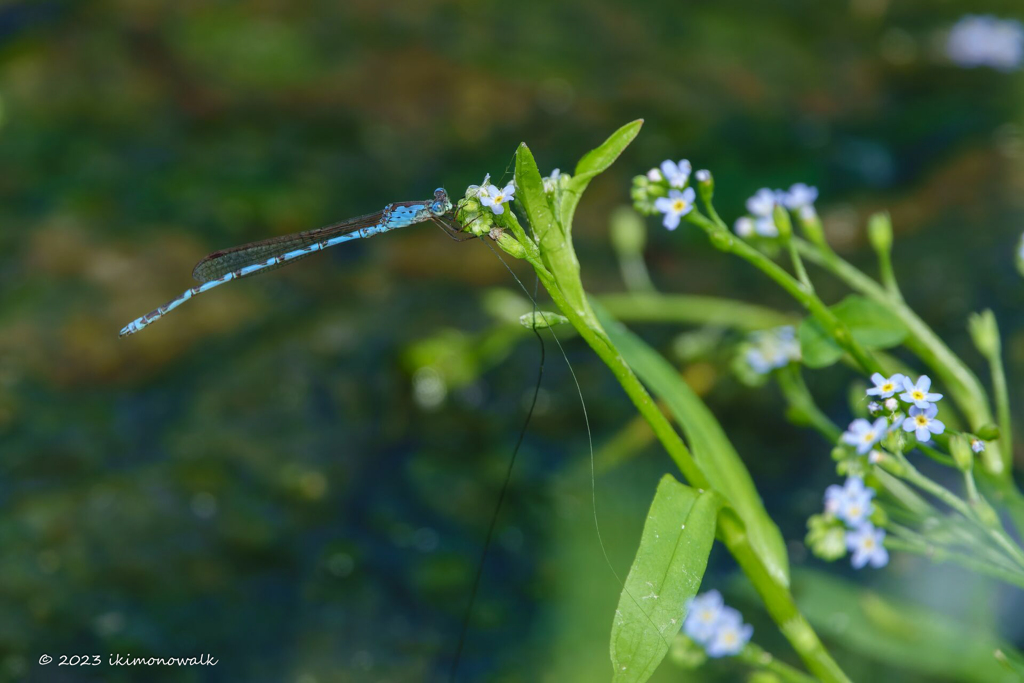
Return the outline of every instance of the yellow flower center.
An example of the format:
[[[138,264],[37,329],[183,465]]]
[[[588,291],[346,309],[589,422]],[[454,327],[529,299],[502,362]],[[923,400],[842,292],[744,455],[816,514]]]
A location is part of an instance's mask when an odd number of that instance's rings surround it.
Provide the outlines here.
[[[863,439],[865,443],[871,443],[875,440],[876,436],[876,432],[873,430],[864,433]]]
[[[672,204],[672,208],[673,212],[682,212],[686,208],[686,204],[684,200],[680,199],[675,199]]]
[[[728,631],[723,634],[722,638],[726,645],[732,645],[736,643],[737,638],[736,634],[732,631]]]
[[[875,544],[874,538],[868,537],[863,540],[862,544],[865,550],[870,550],[874,548]]]
[[[919,390],[914,390],[911,394],[915,401],[916,400],[921,400],[925,398],[925,396],[923,392]]]
[[[494,196],[494,199],[495,203],[502,203],[504,200],[504,195],[500,193],[499,193]]]
[[[888,393],[893,391],[895,386],[891,383],[886,383],[882,385],[881,389],[883,393]]]
[[[856,505],[852,505],[848,510],[848,515],[855,518],[860,516],[861,512],[861,508]]]
[[[915,419],[916,424],[920,427],[925,427],[928,425],[929,421],[927,417],[923,415],[918,415]]]

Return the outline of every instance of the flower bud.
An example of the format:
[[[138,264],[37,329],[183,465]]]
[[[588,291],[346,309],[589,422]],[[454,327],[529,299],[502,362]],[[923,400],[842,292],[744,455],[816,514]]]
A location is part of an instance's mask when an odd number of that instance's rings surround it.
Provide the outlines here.
[[[503,250],[515,258],[522,259],[526,257],[526,249],[513,236],[503,229],[495,227],[490,230],[489,235],[499,246]]]
[[[784,242],[790,239],[792,235],[792,225],[788,211],[781,204],[776,204],[773,210],[773,220],[778,230],[780,239]]]
[[[820,218],[815,212],[807,212],[801,211],[798,215],[798,222],[804,234],[811,243],[823,248],[827,246],[824,234],[824,229]]]
[[[834,561],[844,556],[847,550],[845,536],[845,530],[842,523],[832,515],[815,514],[811,516],[807,521],[808,532],[805,538],[805,543],[815,557],[828,561]]]
[[[996,320],[992,310],[986,309],[980,313],[972,314],[968,320],[968,328],[973,341],[976,347],[982,355],[988,358],[994,357],[1000,353],[1000,337]]]
[[[680,632],[673,641],[669,654],[669,658],[677,665],[684,669],[693,670],[698,668],[705,663],[707,657],[705,648]]]
[[[706,205],[710,205],[712,201],[714,192],[714,180],[710,171],[706,169],[700,169],[695,174],[695,178],[697,182],[698,192],[702,200]]]
[[[894,458],[890,458],[886,457],[881,459],[877,464],[881,469],[894,476],[899,477],[903,477],[906,473],[906,467]]]
[[[891,220],[889,214],[884,212],[880,212],[872,215],[869,220],[868,225],[868,234],[869,240],[873,248],[880,254],[888,253],[892,249],[893,235]]]
[[[879,505],[874,505],[869,518],[872,524],[873,524],[877,527],[885,527],[889,521],[888,515],[884,508]]]
[[[995,424],[989,423],[979,428],[976,432],[977,436],[984,441],[993,441],[999,439],[1000,435],[1000,430]]]
[[[618,207],[612,212],[610,222],[610,237],[613,246],[620,256],[634,257],[642,254],[646,241],[646,229],[643,221],[636,212],[628,207]]]

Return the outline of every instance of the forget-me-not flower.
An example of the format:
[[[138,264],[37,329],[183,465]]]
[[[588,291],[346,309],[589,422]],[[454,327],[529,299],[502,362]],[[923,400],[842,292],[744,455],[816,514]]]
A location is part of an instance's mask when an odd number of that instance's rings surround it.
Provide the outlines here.
[[[784,367],[793,361],[799,361],[801,357],[799,342],[796,338],[794,328],[790,326],[784,326],[766,331],[756,332],[750,335],[751,345],[746,352],[745,358],[749,366],[758,374],[766,374],[775,369]]]
[[[717,658],[739,654],[748,643],[753,633],[753,626],[743,623],[742,615],[735,609],[728,607],[724,607],[719,617],[719,624],[711,639],[706,645],[706,651],[709,657]]]
[[[884,406],[890,413],[894,413],[899,407],[899,402],[895,397],[891,397],[885,401]]]
[[[469,185],[467,196],[471,194],[481,199],[486,196],[489,196],[491,188],[495,187],[490,182],[490,175],[488,172],[480,185]]]
[[[705,644],[712,639],[718,626],[720,617],[724,607],[724,601],[718,590],[712,590],[695,597],[688,601],[687,608],[687,614],[684,621],[683,630],[685,634],[698,643]]]
[[[504,188],[499,190],[496,186],[490,184],[486,184],[481,187],[479,195],[481,204],[486,207],[490,207],[493,213],[497,215],[503,214],[505,210],[503,204],[510,202],[514,199],[515,187],[511,181]]]
[[[927,375],[923,375],[918,378],[916,383],[912,382],[909,377],[903,377],[903,387],[905,392],[898,397],[905,402],[910,403],[919,408],[923,409],[942,399],[943,395],[936,393],[930,393],[931,381]]]
[[[746,206],[749,212],[755,216],[760,217],[770,217],[774,209],[777,198],[775,192],[768,188],[762,188],[746,201]]]
[[[776,225],[772,216],[761,216],[754,219],[754,229],[756,233],[764,237],[776,237],[780,234]]]
[[[827,488],[825,494],[825,510],[851,525],[856,526],[866,520],[873,510],[872,500],[875,494],[874,488],[865,486],[862,479],[855,477],[848,477],[843,486],[832,485]]]
[[[670,160],[664,160],[660,166],[661,173],[672,188],[682,189],[688,181],[692,168],[691,163],[687,160],[683,159],[677,163]]]
[[[655,209],[664,214],[663,225],[670,230],[675,230],[678,226],[682,217],[692,210],[695,197],[695,190],[689,187],[682,191],[671,189],[668,197],[660,197],[654,202]]]
[[[742,216],[735,221],[734,226],[734,231],[739,237],[747,238],[753,235],[755,231],[755,224],[753,219],[748,216]]]
[[[855,447],[858,453],[862,455],[866,453],[885,435],[888,424],[886,418],[880,417],[872,423],[865,419],[859,418],[853,421],[841,438],[842,442]]]
[[[888,562],[889,555],[883,544],[886,533],[883,529],[878,529],[869,523],[865,523],[852,531],[846,534],[847,548],[852,551],[851,565],[858,570],[868,564],[876,568],[884,567]]]
[[[903,422],[902,427],[904,431],[909,432],[913,431],[918,441],[924,442],[930,440],[932,434],[942,434],[946,428],[941,421],[934,419],[937,413],[937,407],[929,403],[928,407],[923,409],[916,406],[910,408],[909,415]]]
[[[876,372],[871,377],[874,387],[867,389],[867,395],[872,396],[877,396],[881,398],[887,398],[892,397],[898,390],[903,389],[904,375],[897,373],[888,378],[884,377],[881,373]]]
[[[971,449],[975,453],[980,453],[985,451],[985,444],[980,439],[976,438],[972,438],[970,442]]]
[[[1004,71],[1009,71],[1018,68],[1024,60],[1024,28],[1019,21],[1000,19],[990,15],[981,16],[965,15],[950,30],[946,45],[946,53],[953,62],[962,67],[971,67],[986,66]]]
[[[796,183],[791,186],[788,192],[782,192],[782,204],[791,210],[799,210],[805,207],[812,206],[817,199],[818,195],[818,191],[816,187],[809,186],[803,183]]]

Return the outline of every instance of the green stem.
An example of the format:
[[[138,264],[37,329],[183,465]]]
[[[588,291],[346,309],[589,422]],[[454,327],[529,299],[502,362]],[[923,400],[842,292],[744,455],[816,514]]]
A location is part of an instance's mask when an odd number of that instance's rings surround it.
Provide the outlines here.
[[[825,415],[818,407],[804,381],[801,371],[801,366],[797,364],[791,364],[774,373],[783,395],[790,407],[790,414],[818,431],[833,445],[838,442],[842,434],[842,430]]]
[[[744,241],[733,236],[724,224],[713,222],[695,210],[687,214],[687,220],[704,230],[710,237],[714,246],[743,258],[766,274],[802,305],[811,315],[819,321],[830,336],[856,360],[866,374],[883,371],[877,360],[853,338],[847,326],[810,290],[773,261]]]
[[[928,457],[937,462],[943,465],[954,468],[956,467],[956,463],[952,457],[926,444],[918,443],[917,448]]]
[[[982,529],[997,546],[1020,567],[1024,570],[1024,551],[1000,528],[993,528],[979,519],[973,508],[960,498],[944,487],[923,475],[903,457],[901,464],[906,468],[903,478],[932,495],[955,510]]]
[[[726,508],[719,516],[718,535],[726,544],[739,565],[760,596],[767,610],[783,634],[801,657],[808,670],[821,681],[829,682],[849,680],[829,654],[813,629],[799,610],[789,590],[780,585],[767,571],[748,542],[743,524]]]
[[[807,291],[813,293],[814,288],[801,258],[792,240],[787,238],[786,245],[787,249],[794,267],[794,270],[800,283],[805,287]]]
[[[902,302],[903,300],[902,294],[898,285],[892,263],[891,252],[888,248],[877,252],[878,256],[880,272],[880,278],[885,288],[893,298]]]
[[[817,679],[802,672],[794,667],[779,660],[759,646],[751,642],[737,655],[737,659],[752,668],[773,673],[784,683],[814,683]]]
[[[905,303],[892,297],[884,288],[849,263],[834,254],[825,259],[812,244],[793,238],[798,250],[805,258],[827,269],[854,289],[882,305],[903,322],[909,332],[905,345],[927,365],[945,384],[954,400],[974,430],[993,421],[988,399],[978,378]],[[1009,477],[1008,463],[1001,459],[998,447],[992,447],[987,450],[986,467],[992,474],[1005,478]]]
[[[978,561],[972,557],[953,552],[941,547],[929,544],[916,542],[890,536],[885,539],[885,546],[892,550],[899,550],[923,556],[935,562],[948,562],[957,564],[971,571],[993,577],[1010,584],[1020,587],[1024,587],[1024,574],[1013,572]]]
[[[726,510],[719,516],[718,536],[729,549],[762,599],[769,613],[812,673],[825,683],[848,683],[849,679],[831,657],[810,625],[799,611],[788,588],[777,581],[764,566],[751,546],[743,524],[730,511]],[[553,301],[578,331],[580,335],[610,369],[638,410],[650,424],[659,440],[689,483],[696,488],[708,488],[707,481],[679,436],[618,351],[609,341],[588,307],[577,308],[570,305],[562,293],[555,279],[538,258],[532,258],[528,251],[527,260],[533,265]]]
[[[995,352],[987,357],[990,365],[993,388],[1000,432],[999,445],[1005,457],[1007,466],[1012,468],[1013,449],[1012,442],[1012,421],[1007,383],[1005,372],[1002,359],[1001,344],[996,344]]]
[[[795,324],[798,320],[793,317],[769,308],[724,298],[692,295],[670,295],[651,293],[604,294],[597,299],[614,317],[625,322],[680,323],[728,327],[750,331]]]

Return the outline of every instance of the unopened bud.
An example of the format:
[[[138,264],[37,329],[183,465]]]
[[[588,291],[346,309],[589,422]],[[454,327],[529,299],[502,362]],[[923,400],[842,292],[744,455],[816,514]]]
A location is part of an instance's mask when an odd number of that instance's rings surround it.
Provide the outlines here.
[[[710,171],[706,169],[701,169],[696,172],[695,177],[698,187],[698,191],[704,204],[710,205],[712,201],[714,192],[714,180]]]
[[[612,212],[610,220],[610,236],[613,247],[621,256],[636,256],[642,254],[646,241],[646,231],[644,222],[636,212],[630,208],[624,206],[617,208]]]
[[[997,440],[1000,436],[1000,430],[995,424],[989,423],[979,428],[976,432],[977,436],[984,441],[992,441]]]
[[[792,225],[788,211],[781,204],[776,204],[773,210],[773,220],[778,230],[780,239],[784,242],[790,239],[792,235]]]
[[[987,309],[979,313],[973,314],[968,318],[968,328],[973,341],[976,347],[983,356],[991,358],[999,354],[1001,345],[999,331],[994,314],[991,310]]]
[[[868,225],[868,236],[871,244],[875,251],[881,254],[887,253],[891,250],[893,241],[893,236],[891,220],[889,214],[884,212],[880,212],[872,215],[869,220]]]
[[[526,250],[513,236],[503,229],[495,227],[490,230],[489,235],[499,246],[503,250],[515,258],[522,259],[526,257]]]

